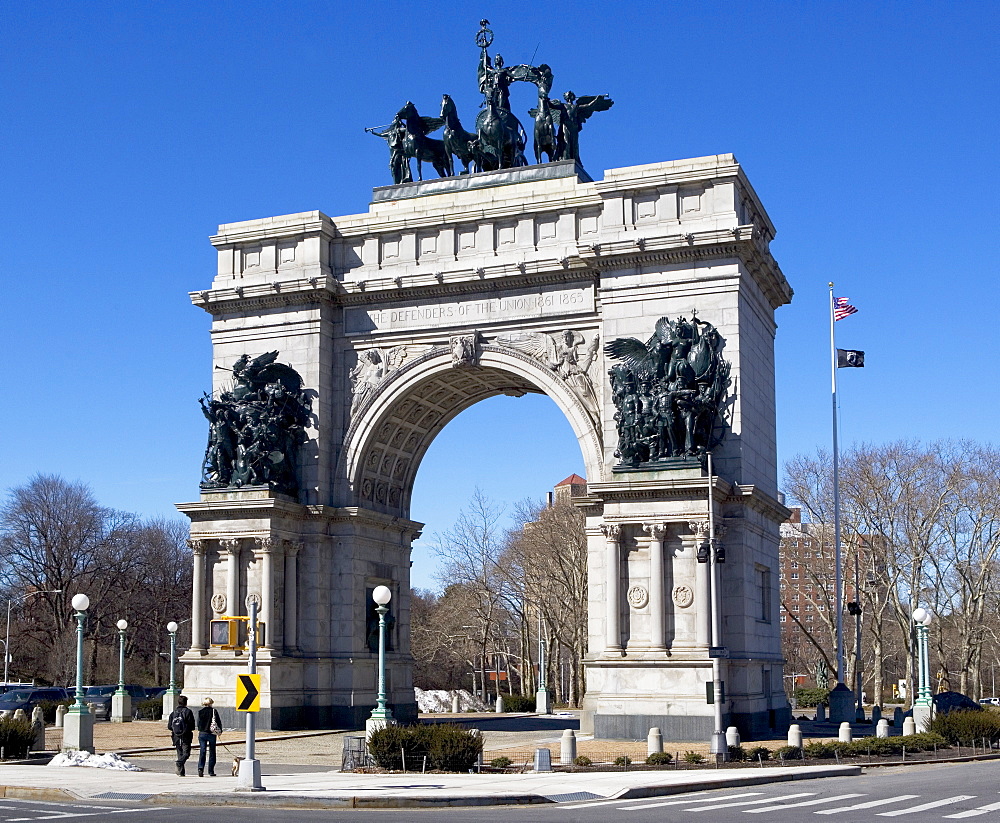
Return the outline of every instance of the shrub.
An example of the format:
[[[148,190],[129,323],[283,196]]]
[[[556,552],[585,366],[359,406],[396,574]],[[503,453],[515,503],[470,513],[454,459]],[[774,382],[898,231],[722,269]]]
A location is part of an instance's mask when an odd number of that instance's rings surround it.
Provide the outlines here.
[[[427,730],[434,726],[407,726],[389,725],[372,733],[368,741],[369,751],[378,766],[390,770],[402,770],[405,758],[407,768],[422,766],[423,758],[429,755]]]
[[[689,750],[684,753],[682,757],[685,763],[695,765],[704,763],[705,759],[704,756],[699,753]]]
[[[800,688],[794,690],[793,695],[798,707],[815,707],[820,704],[827,704],[830,691],[829,689],[811,688]]]
[[[527,712],[536,712],[536,700],[535,696],[523,695],[503,695],[504,712],[514,712],[518,713]]]
[[[26,757],[34,738],[30,721],[24,720],[17,720],[10,716],[8,717],[0,718],[0,747],[3,751],[4,759],[17,759]]]
[[[614,761],[614,765],[623,767],[626,766],[631,765],[632,761],[630,757],[622,755],[617,757]]]
[[[757,746],[749,749],[746,753],[746,759],[755,762],[770,760],[771,754],[770,749],[764,746]]]
[[[786,760],[801,759],[803,758],[803,754],[802,749],[796,746],[785,745],[775,750],[774,755],[780,759]]]
[[[475,766],[482,752],[484,738],[456,725],[430,725],[422,728],[433,730],[429,737],[428,751],[431,768],[444,771],[452,771],[467,772]]]
[[[645,761],[647,765],[658,766],[664,766],[672,764],[672,755],[666,752],[655,752],[648,755]]]
[[[747,759],[747,753],[741,745],[735,746],[728,746],[728,759],[732,762],[741,762]]]
[[[482,751],[483,741],[481,737],[459,726],[448,724],[417,725],[409,726],[387,726],[373,733],[369,739],[369,751],[379,767],[391,770],[401,770],[405,764],[407,769],[422,769],[425,756],[429,768],[444,771],[467,771],[474,767]]]
[[[810,741],[804,745],[802,752],[804,757],[810,759],[819,759],[834,757],[834,749],[833,744],[816,741]]]
[[[929,724],[928,731],[939,734],[952,744],[968,745],[973,741],[979,743],[984,738],[994,741],[1000,738],[1000,715],[982,710],[954,710],[947,713],[938,713]]]
[[[505,769],[512,764],[512,760],[509,757],[501,756],[490,760],[490,766],[495,769]]]
[[[141,720],[159,720],[163,713],[162,697],[137,702],[134,708],[135,716]]]
[[[588,757],[584,755],[580,755],[575,758],[573,762],[575,766],[582,767],[588,767],[592,765],[592,760]]]

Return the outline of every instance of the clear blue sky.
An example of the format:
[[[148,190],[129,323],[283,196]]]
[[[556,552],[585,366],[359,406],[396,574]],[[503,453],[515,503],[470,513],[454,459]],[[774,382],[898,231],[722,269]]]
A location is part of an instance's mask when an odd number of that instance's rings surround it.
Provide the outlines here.
[[[548,62],[555,72],[555,92],[610,93],[617,105],[589,122],[581,138],[584,163],[596,178],[603,169],[731,151],[741,161],[779,231],[772,248],[797,296],[779,312],[777,349],[780,459],[827,444],[830,436],[826,282],[832,280],[862,311],[837,325],[841,346],[867,350],[867,368],[841,372],[844,442],[952,436],[995,440],[997,389],[998,79],[996,4],[984,2],[778,2],[459,4],[433,3],[90,2],[6,3],[0,11],[0,241],[0,331],[4,347],[0,489],[18,485],[38,471],[86,481],[105,504],[147,514],[173,514],[172,503],[195,499],[206,428],[195,400],[210,384],[209,316],[189,304],[187,292],[209,286],[216,262],[208,239],[219,223],[317,209],[333,216],[366,210],[372,186],[388,183],[385,143],[364,133],[363,127],[386,123],[407,98],[432,114],[443,91],[452,94],[467,121],[477,107],[474,34],[481,16],[489,17],[506,62]],[[487,401],[461,416],[435,442],[418,476],[412,516],[427,522],[427,534],[447,528],[475,484],[502,501],[536,496],[583,465],[568,427],[549,400],[533,397]],[[415,582],[427,585],[432,564],[418,547]],[[530,107],[514,90],[515,109]]]

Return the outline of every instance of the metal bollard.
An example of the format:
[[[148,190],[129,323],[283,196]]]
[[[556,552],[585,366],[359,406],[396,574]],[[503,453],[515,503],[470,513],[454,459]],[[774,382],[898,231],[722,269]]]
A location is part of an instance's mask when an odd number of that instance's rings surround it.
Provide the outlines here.
[[[577,755],[577,743],[574,730],[570,729],[565,729],[562,735],[560,743],[560,765],[573,765]]]
[[[653,727],[649,729],[647,737],[647,755],[663,752],[663,744],[662,735],[659,727]]]

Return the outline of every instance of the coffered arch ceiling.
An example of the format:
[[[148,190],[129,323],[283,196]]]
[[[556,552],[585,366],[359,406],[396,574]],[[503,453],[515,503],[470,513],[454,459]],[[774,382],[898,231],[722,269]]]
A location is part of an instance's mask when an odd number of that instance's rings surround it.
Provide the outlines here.
[[[419,464],[436,435],[456,416],[479,401],[498,395],[521,396],[529,392],[550,395],[566,416],[581,446],[589,478],[599,478],[603,463],[600,435],[592,418],[558,376],[523,354],[496,346],[483,346],[477,366],[453,367],[448,349],[436,349],[401,369],[381,386],[378,392],[351,425],[342,455],[343,476],[348,504],[408,519],[414,480]]]

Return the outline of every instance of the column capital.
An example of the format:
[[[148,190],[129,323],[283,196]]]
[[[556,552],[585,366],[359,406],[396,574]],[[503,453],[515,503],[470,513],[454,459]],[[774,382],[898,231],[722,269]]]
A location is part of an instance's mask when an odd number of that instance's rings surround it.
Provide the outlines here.
[[[727,533],[728,528],[724,523],[716,522],[714,529],[714,534],[716,538],[722,538]]]
[[[646,531],[654,541],[662,542],[668,528],[665,523],[646,523],[642,525],[645,532]]]
[[[694,536],[701,540],[707,539],[709,534],[709,521],[707,520],[693,520],[688,522],[689,527]]]
[[[282,545],[285,541],[278,540],[270,536],[261,536],[253,538],[259,552],[263,554],[275,554],[281,551]]]
[[[284,552],[287,556],[294,557],[303,549],[304,545],[303,541],[282,540]]]
[[[617,542],[620,538],[622,529],[621,524],[615,523],[603,523],[600,527],[607,540]]]
[[[194,555],[199,556],[205,555],[206,551],[205,541],[200,539],[186,539],[186,544],[191,550]]]
[[[237,556],[239,555],[241,547],[241,541],[237,538],[229,538],[219,540],[222,549],[229,554]]]

